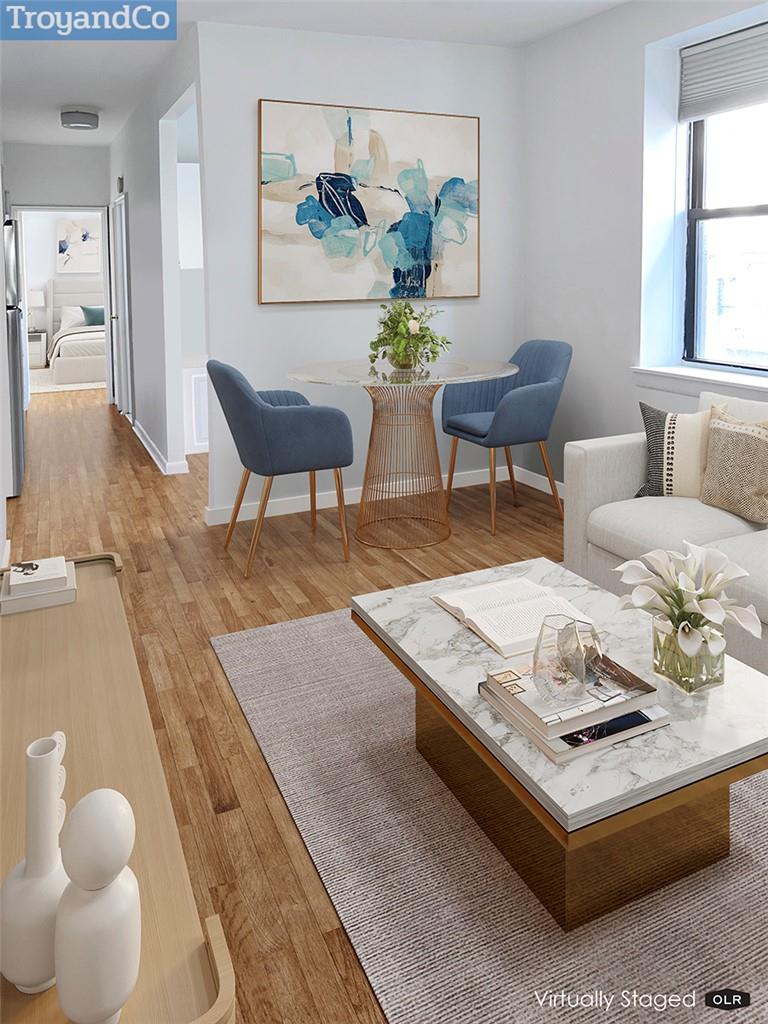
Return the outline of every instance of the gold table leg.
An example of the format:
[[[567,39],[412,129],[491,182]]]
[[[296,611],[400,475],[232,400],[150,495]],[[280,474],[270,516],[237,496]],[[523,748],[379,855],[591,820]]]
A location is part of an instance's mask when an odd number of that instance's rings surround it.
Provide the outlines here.
[[[404,548],[423,547],[441,542],[450,536],[446,499],[433,420],[432,405],[440,384],[424,383],[366,387],[373,404],[372,425],[356,530],[356,538],[366,545],[385,548]]]

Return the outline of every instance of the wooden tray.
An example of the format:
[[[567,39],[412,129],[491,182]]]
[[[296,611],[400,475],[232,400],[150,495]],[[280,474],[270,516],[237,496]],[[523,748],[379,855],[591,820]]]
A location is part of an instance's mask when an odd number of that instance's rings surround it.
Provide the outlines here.
[[[142,952],[138,983],[123,1012],[120,1024],[231,1024],[235,1018],[235,980],[219,916],[207,918],[203,935],[127,623],[118,582],[121,563],[118,555],[108,554],[75,559],[78,594],[73,604],[0,618],[0,674],[2,773],[0,781],[1,861],[2,878],[24,857],[25,805],[25,749],[32,740],[62,729],[67,735],[65,799],[69,808],[93,788],[110,787],[124,793],[134,809],[137,829],[136,845],[130,862],[139,882],[142,910]],[[37,996],[24,995],[2,979],[2,1019],[5,1024],[62,1024],[67,1020],[58,1005],[55,987]]]

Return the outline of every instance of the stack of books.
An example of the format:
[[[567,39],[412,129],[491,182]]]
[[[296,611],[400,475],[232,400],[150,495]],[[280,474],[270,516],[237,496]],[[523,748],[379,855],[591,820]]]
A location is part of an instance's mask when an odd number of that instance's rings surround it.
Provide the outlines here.
[[[76,583],[74,562],[66,562],[63,556],[10,564],[9,568],[3,575],[0,591],[0,614],[5,615],[35,610],[74,602],[76,598]]]
[[[600,661],[588,667],[587,697],[567,704],[555,704],[539,695],[529,671],[512,669],[490,673],[478,687],[480,695],[508,722],[535,744],[551,760],[558,764],[565,764],[580,757],[668,724],[670,717],[656,702],[656,688],[603,655]]]

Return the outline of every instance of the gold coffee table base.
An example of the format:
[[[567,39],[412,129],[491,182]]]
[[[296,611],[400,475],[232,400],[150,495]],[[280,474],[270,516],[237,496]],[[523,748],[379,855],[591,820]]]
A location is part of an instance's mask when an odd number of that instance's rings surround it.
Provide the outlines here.
[[[451,535],[432,411],[434,397],[441,385],[432,383],[366,386],[373,404],[373,418],[355,538],[365,545],[386,548],[409,548],[430,546],[446,539]]]

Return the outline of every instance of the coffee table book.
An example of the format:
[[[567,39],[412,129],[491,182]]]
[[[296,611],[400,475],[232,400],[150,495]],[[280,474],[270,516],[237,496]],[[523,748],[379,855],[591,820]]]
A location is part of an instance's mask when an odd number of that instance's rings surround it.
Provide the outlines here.
[[[469,588],[447,591],[433,595],[434,601],[480,637],[501,656],[510,657],[534,650],[543,619],[551,615],[560,615],[591,622],[568,601],[548,588],[525,579],[513,578]]]
[[[586,755],[593,754],[636,736],[642,735],[669,723],[670,717],[660,706],[652,706],[640,711],[622,712],[617,716],[585,728],[571,730],[559,736],[547,738],[518,717],[513,717],[505,707],[488,688],[487,682],[479,685],[480,694],[496,712],[538,747],[550,760],[559,765],[567,764]]]
[[[550,739],[653,705],[657,702],[657,688],[604,655],[596,665],[587,669],[587,697],[561,705],[557,705],[541,696],[537,690],[530,674],[513,670],[489,671],[486,678],[486,688],[478,687],[482,696],[489,692],[495,696],[504,714],[514,724],[520,719],[543,737]]]
[[[48,592],[38,590],[28,595],[25,588],[21,594],[12,591],[9,582],[10,573],[5,573],[0,591],[0,615],[9,615],[68,604],[76,601],[77,593],[75,567],[73,562],[66,562],[66,587],[62,589],[58,587]]]
[[[58,590],[66,589],[68,585],[67,565],[64,556],[32,560],[11,564],[10,571],[6,573],[4,578],[8,581],[9,593],[14,596],[28,596],[39,593],[48,593]]]

